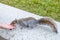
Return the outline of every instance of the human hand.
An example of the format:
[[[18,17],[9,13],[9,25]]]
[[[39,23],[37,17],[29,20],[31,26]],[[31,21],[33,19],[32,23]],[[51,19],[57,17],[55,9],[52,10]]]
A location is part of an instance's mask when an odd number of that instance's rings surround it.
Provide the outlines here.
[[[7,29],[14,29],[15,27],[15,26],[8,24],[0,24],[0,28]]]

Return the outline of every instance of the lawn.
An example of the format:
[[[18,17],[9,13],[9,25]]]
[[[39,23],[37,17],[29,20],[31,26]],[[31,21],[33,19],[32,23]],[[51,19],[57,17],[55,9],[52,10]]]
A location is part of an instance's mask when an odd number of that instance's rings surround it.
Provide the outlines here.
[[[20,9],[30,12],[37,14],[41,16],[48,16],[53,18],[58,21],[60,21],[60,0],[0,0],[1,3],[7,4],[11,6],[13,6]]]

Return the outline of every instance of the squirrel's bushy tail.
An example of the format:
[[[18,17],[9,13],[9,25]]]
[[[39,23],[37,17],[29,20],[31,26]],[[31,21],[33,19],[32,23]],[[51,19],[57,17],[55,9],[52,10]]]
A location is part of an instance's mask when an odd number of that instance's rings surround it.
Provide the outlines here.
[[[54,32],[58,33],[57,32],[56,25],[53,19],[48,17],[44,17],[38,20],[39,24],[46,24],[50,26],[52,29],[53,27]]]

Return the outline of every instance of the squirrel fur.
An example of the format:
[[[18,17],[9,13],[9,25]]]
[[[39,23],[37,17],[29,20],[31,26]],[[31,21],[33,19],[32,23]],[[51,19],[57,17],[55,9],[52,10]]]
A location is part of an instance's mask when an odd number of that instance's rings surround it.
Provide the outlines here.
[[[52,29],[53,27],[54,32],[58,33],[57,32],[56,25],[53,19],[49,17],[44,17],[38,20],[39,22],[39,24],[46,24],[50,26]]]
[[[17,24],[16,23],[20,25],[20,26],[33,28],[33,26],[37,24],[37,20],[36,19],[32,17],[27,17],[29,18],[24,18],[16,20],[16,19],[13,21],[12,21],[11,25]]]
[[[36,19],[32,17],[28,17],[28,18],[16,19],[11,22],[11,25],[20,24],[21,26],[32,27],[34,26],[32,25],[41,24],[46,24],[52,27],[50,28],[53,28],[53,31],[57,33],[56,25],[53,19],[48,17],[44,17],[38,20],[36,20]]]

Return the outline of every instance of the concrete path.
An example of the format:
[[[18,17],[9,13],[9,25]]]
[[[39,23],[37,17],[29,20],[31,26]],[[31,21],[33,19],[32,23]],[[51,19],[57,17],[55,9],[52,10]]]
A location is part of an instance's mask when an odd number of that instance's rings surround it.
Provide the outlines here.
[[[26,28],[20,29],[20,25],[19,27],[18,24],[16,28],[12,30],[0,29],[0,36],[1,36],[6,39],[9,40],[60,40],[60,23],[55,21],[57,26],[56,29],[57,27],[58,33],[59,34],[54,33],[50,28],[49,30],[49,26],[42,25],[42,26],[39,25],[33,29],[30,29]],[[13,7],[0,3],[0,23],[11,23],[11,21],[15,20],[13,19],[18,19],[28,17],[33,17],[37,19],[37,20],[43,17],[41,16],[40,16],[27,12]],[[43,26],[44,26],[44,27],[43,28]]]

